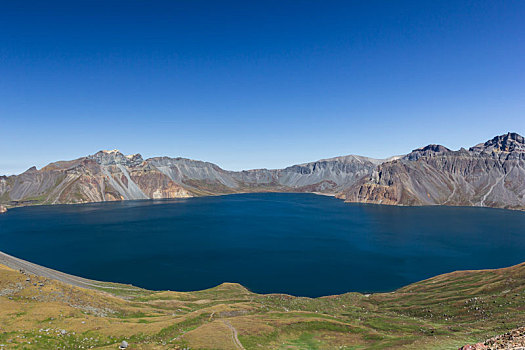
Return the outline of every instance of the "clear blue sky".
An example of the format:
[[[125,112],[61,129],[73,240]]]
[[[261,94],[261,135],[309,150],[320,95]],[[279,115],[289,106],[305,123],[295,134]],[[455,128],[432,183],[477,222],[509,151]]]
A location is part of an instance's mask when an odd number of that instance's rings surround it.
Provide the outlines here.
[[[129,1],[20,1],[2,1],[0,8],[0,173],[18,173],[35,164],[38,168],[54,160],[75,158],[104,149],[119,149],[125,153],[140,153],[145,157],[161,155],[180,156],[210,161],[227,169],[274,168],[338,155],[357,154],[379,158],[404,153],[432,142],[455,149],[467,147],[509,131],[525,134],[525,1],[370,1]]]

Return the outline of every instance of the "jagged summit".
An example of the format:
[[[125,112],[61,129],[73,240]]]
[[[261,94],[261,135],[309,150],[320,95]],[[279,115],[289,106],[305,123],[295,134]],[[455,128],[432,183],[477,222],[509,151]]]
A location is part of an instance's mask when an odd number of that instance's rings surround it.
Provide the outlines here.
[[[517,133],[508,132],[507,134],[496,136],[494,138],[483,143],[477,144],[476,146],[469,148],[469,152],[478,152],[476,153],[485,152],[489,153],[496,152],[525,152],[525,138]],[[405,159],[412,160],[417,160],[421,157],[431,155],[435,153],[443,153],[452,152],[451,150],[444,146],[436,144],[431,144],[424,147],[418,148],[414,150],[405,156]],[[463,147],[459,152],[464,152],[466,151]]]
[[[509,133],[502,135],[497,136],[490,140],[484,143],[481,143],[475,146],[470,148],[470,151],[481,152],[512,152],[516,151],[521,152],[525,152],[525,138],[517,133],[513,133],[509,132]]]
[[[126,155],[122,154],[119,150],[116,149],[112,150],[102,150],[94,154],[87,157],[89,159],[95,160],[98,164],[103,165],[115,165],[136,166],[141,164],[144,160],[140,154]]]
[[[439,153],[450,152],[451,150],[441,145],[433,144],[432,144],[413,150],[412,152],[405,156],[405,159],[412,160],[416,160],[424,156],[426,156],[435,153]]]
[[[414,151],[419,151],[424,152],[428,151],[439,152],[446,152],[451,150],[441,145],[435,144],[431,144],[424,147],[419,148],[416,150]]]
[[[34,172],[38,171],[37,170],[36,166],[33,166],[31,167],[25,171],[25,173]]]

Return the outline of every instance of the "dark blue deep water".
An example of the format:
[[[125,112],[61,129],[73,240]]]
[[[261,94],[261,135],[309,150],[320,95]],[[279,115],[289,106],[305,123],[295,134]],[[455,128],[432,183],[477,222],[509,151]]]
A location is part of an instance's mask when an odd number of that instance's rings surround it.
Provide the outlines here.
[[[239,282],[255,292],[278,292],[307,296],[319,296],[354,291],[366,292],[387,291],[439,274],[456,270],[505,267],[525,261],[525,213],[494,209],[445,207],[396,207],[345,203],[334,198],[307,194],[274,194],[268,193],[199,198],[184,200],[140,201],[16,208],[0,216],[0,251],[65,272],[93,279],[129,283],[150,289],[166,289],[183,291],[203,289],[225,282]]]

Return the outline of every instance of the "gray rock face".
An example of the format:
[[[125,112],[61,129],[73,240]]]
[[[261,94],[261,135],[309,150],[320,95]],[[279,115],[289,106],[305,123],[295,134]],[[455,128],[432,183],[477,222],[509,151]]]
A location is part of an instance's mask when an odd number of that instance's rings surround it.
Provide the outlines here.
[[[335,193],[339,190],[353,183],[364,175],[371,173],[374,167],[383,161],[364,157],[354,156],[346,156],[297,165],[282,169],[255,169],[236,172],[223,170],[215,164],[181,158],[151,158],[146,161],[174,181],[183,185],[190,190],[212,194],[254,191],[282,191],[317,192]]]
[[[148,159],[147,162],[174,181],[180,184],[186,183],[187,186],[192,187],[199,188],[198,184],[199,182],[211,184],[216,184],[230,188],[236,188],[238,185],[229,172],[222,169],[218,166],[212,163],[182,158],[157,157]]]
[[[292,166],[284,169],[255,169],[236,172],[223,170],[215,164],[180,158],[153,158],[146,161],[177,182],[199,191],[206,187],[213,192],[213,188],[220,193],[243,192],[249,191],[264,190],[335,193],[346,186],[350,185],[366,174],[370,174],[376,165],[384,161],[354,155],[334,158]]]
[[[122,165],[127,167],[131,167],[140,165],[143,161],[141,154],[127,155],[129,156],[124,155],[117,150],[110,151],[100,151],[93,155],[86,157],[93,160],[97,163],[104,166],[115,165]]]
[[[430,156],[437,153],[446,153],[451,152],[451,150],[443,146],[439,145],[428,145],[428,146],[416,149],[404,157],[404,158],[408,160],[415,161],[422,157],[426,156]]]
[[[466,150],[452,151],[442,146],[432,145],[415,150],[401,159],[381,164],[373,173],[343,191],[339,197],[352,202],[360,202],[402,205],[440,205],[483,206],[516,209],[525,209],[525,145],[524,138],[515,133],[494,137],[496,138]]]
[[[316,192],[330,192],[335,193],[351,185],[364,176],[370,174],[377,165],[382,163],[386,160],[381,160],[358,156],[351,155],[349,156],[339,157],[322,160],[315,162],[292,166],[279,171],[278,182],[286,186],[298,188],[308,188],[319,184],[323,184],[324,188],[319,188]]]
[[[514,152],[518,153],[525,152],[525,138],[520,135],[516,133],[507,133],[509,134],[497,136],[490,140],[482,144],[479,144],[475,146],[470,148],[470,151],[475,152],[489,153],[496,152],[496,153],[503,152]]]

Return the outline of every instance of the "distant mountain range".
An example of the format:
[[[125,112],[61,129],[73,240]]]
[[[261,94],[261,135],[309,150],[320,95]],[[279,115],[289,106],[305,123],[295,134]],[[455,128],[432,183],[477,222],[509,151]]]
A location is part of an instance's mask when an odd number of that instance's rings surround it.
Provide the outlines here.
[[[441,145],[431,145],[417,149],[406,155],[381,160],[352,155],[326,159],[275,170],[260,169],[235,172],[225,170],[211,163],[182,158],[157,157],[144,160],[140,154],[124,155],[116,150],[104,151],[74,160],[54,162],[39,170],[34,167],[19,175],[0,176],[0,205],[13,206],[39,204],[59,204],[141,199],[180,198],[198,196],[253,192],[310,192],[336,195],[345,201],[396,205],[443,205],[482,206],[525,210],[525,139],[516,133],[508,133],[470,148],[453,151]]]

